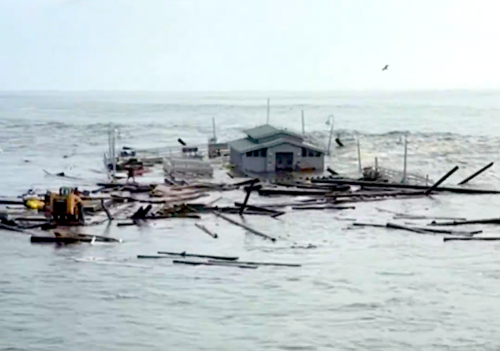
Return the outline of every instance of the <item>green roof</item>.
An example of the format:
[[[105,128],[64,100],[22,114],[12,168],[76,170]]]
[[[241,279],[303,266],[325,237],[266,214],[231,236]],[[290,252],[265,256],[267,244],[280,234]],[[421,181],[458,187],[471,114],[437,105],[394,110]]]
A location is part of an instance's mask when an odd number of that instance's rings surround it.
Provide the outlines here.
[[[284,134],[303,140],[303,137],[300,135],[283,129],[279,129],[268,124],[242,131],[246,134],[251,138],[256,140],[264,138],[278,134]]]
[[[229,142],[228,141],[228,146],[233,149],[234,149],[239,152],[243,153],[247,151],[247,149],[251,149],[255,146],[259,146],[259,144],[253,142],[248,138],[243,138],[241,139],[236,140]]]
[[[281,138],[277,139],[264,143],[255,143],[247,138],[239,139],[228,143],[229,147],[241,153],[244,153],[265,148],[269,148],[277,145],[284,144],[289,144],[320,152],[325,154],[325,151],[313,145],[302,142],[298,142],[294,140],[290,139]]]

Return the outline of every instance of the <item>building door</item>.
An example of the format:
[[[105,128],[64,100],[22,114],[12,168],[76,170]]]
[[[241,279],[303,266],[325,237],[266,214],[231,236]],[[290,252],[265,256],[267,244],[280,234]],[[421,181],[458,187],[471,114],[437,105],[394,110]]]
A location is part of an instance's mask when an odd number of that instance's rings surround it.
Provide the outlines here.
[[[292,171],[293,169],[293,153],[287,152],[281,152],[276,153],[276,170],[279,171]]]

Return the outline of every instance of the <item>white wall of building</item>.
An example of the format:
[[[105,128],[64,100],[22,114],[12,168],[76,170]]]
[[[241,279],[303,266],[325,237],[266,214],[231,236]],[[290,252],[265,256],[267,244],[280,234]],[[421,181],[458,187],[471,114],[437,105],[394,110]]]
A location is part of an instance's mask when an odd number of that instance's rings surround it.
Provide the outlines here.
[[[237,168],[241,168],[242,166],[242,157],[241,153],[231,148],[230,151],[230,159],[231,163],[237,167]]]
[[[266,157],[259,156],[249,156],[245,153],[242,154],[231,148],[231,161],[235,166],[244,171],[257,172],[255,173],[275,172],[276,168],[276,153],[284,152],[285,153],[293,152],[293,168],[297,167],[300,163],[300,168],[314,168],[318,171],[322,171],[324,168],[324,153],[319,156],[311,156],[307,148],[306,157],[302,156],[302,147],[286,143],[281,144],[267,149],[267,153]],[[311,154],[316,155],[316,151]]]
[[[264,157],[260,156],[260,152],[259,151],[259,156],[247,156],[247,154],[246,153],[242,155],[242,168],[244,171],[247,170],[253,172],[261,173],[266,172],[266,161],[267,157]]]

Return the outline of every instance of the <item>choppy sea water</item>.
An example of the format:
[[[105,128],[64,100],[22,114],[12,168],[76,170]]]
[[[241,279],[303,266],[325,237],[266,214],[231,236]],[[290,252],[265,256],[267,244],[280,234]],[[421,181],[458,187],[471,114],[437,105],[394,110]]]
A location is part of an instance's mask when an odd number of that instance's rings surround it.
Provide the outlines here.
[[[216,241],[194,227],[194,221],[183,219],[159,221],[140,228],[105,226],[85,229],[89,232],[124,238],[123,245],[77,245],[64,247],[31,245],[27,236],[0,231],[0,350],[362,350],[497,350],[500,346],[499,263],[497,242],[443,242],[441,236],[421,235],[375,228],[347,229],[351,219],[386,223],[393,216],[376,208],[408,213],[475,218],[498,217],[499,196],[440,195],[425,199],[399,200],[356,204],[356,210],[341,212],[291,211],[278,220],[247,215],[246,223],[280,238],[274,245],[209,215],[201,221],[220,235]],[[402,170],[403,149],[402,136],[408,132],[408,169],[437,179],[456,164],[461,168],[447,183],[453,184],[490,162],[498,160],[500,92],[448,92],[384,93],[198,93],[194,94],[132,93],[0,93],[0,195],[17,195],[29,189],[59,188],[62,180],[45,176],[43,169],[84,178],[87,185],[102,178],[102,155],[107,149],[107,124],[114,123],[120,132],[119,144],[138,147],[175,146],[179,137],[191,144],[204,144],[212,132],[211,119],[215,118],[219,140],[239,139],[242,130],[266,122],[266,97],[271,97],[271,124],[300,131],[300,110],[305,110],[306,131],[326,145],[330,128],[325,122],[332,113],[336,129],[347,147],[335,150],[328,162],[337,171],[350,172],[357,170],[356,137],[360,139],[363,165],[371,164],[376,156],[381,165]],[[217,267],[193,267],[172,265],[171,261],[137,261],[136,254],[153,254],[159,250],[241,256],[241,260],[303,263],[301,268],[262,267],[252,270]],[[500,188],[497,165],[469,185],[484,188]],[[241,200],[243,193],[225,193],[221,205]],[[482,226],[486,235],[499,235],[497,226]],[[315,249],[291,248],[315,244]],[[255,197],[251,201],[277,201]],[[85,262],[89,257],[107,260]]]

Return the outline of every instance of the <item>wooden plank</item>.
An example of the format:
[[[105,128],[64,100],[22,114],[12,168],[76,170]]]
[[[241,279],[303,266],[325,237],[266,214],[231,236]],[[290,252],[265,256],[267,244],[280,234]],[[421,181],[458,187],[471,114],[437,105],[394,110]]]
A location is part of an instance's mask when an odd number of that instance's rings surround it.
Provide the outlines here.
[[[24,201],[22,199],[14,198],[10,198],[0,197],[0,205],[24,205]]]
[[[450,241],[500,241],[500,237],[446,237],[448,238],[443,238],[444,243],[445,242]]]
[[[457,166],[456,166],[452,169],[442,177],[434,184],[425,191],[425,195],[428,195],[433,191],[441,184],[447,179],[460,168]]]
[[[214,212],[215,215],[233,224],[241,227],[254,234],[274,242],[276,241],[276,239],[266,234],[252,228],[246,225],[247,224],[240,223],[230,218],[225,216],[218,212]]]
[[[394,223],[386,223],[386,226],[387,228],[404,230],[420,234],[425,233],[425,231],[419,229],[406,226]]]
[[[196,223],[195,226],[201,230],[215,239],[219,238],[217,234],[212,232],[209,230],[204,226],[200,224]]]
[[[218,256],[199,254],[189,254],[185,252],[177,253],[173,252],[159,251],[157,253],[161,255],[179,256],[184,257],[192,257],[205,258],[223,260],[234,261],[238,259],[238,257],[224,256]]]
[[[484,224],[500,224],[500,218],[493,218],[489,219],[485,219],[471,220],[461,221],[441,222],[437,222],[433,221],[428,225],[437,226],[454,226],[463,225]]]
[[[246,207],[249,209],[266,213],[271,214],[282,214],[285,213],[281,211],[277,211],[269,208],[253,205],[248,205],[247,203]],[[239,202],[235,202],[235,206],[241,207],[243,204]]]
[[[232,262],[228,262],[225,264],[244,264],[249,265],[268,266],[291,267],[300,267],[303,265],[299,264],[282,263],[268,262],[261,262],[241,261],[234,261]],[[207,262],[214,262],[216,263],[221,261],[214,260],[210,260]]]
[[[293,210],[340,210],[355,209],[355,206],[298,206],[296,207],[292,207]]]
[[[231,264],[220,262],[219,263],[213,262],[190,261],[180,260],[173,260],[174,265],[175,264],[180,264],[196,266],[203,265],[210,266],[231,267],[236,268],[253,269],[257,269],[258,267],[257,265],[253,265],[237,264],[231,263]]]
[[[140,259],[173,259],[173,258],[168,256],[162,255],[137,255],[137,258]]]
[[[430,187],[421,185],[414,185],[394,183],[375,182],[369,181],[362,181],[350,179],[312,179],[311,182],[315,183],[336,184],[355,185],[364,187],[383,188],[392,188],[422,190],[426,190]],[[433,190],[439,192],[448,192],[464,194],[500,194],[500,190],[474,189],[465,188],[445,187],[438,187]]]
[[[494,162],[492,162],[490,163],[479,170],[473,174],[462,181],[458,183],[458,185],[462,185],[465,184],[471,180],[475,178],[488,169],[493,166]]]

